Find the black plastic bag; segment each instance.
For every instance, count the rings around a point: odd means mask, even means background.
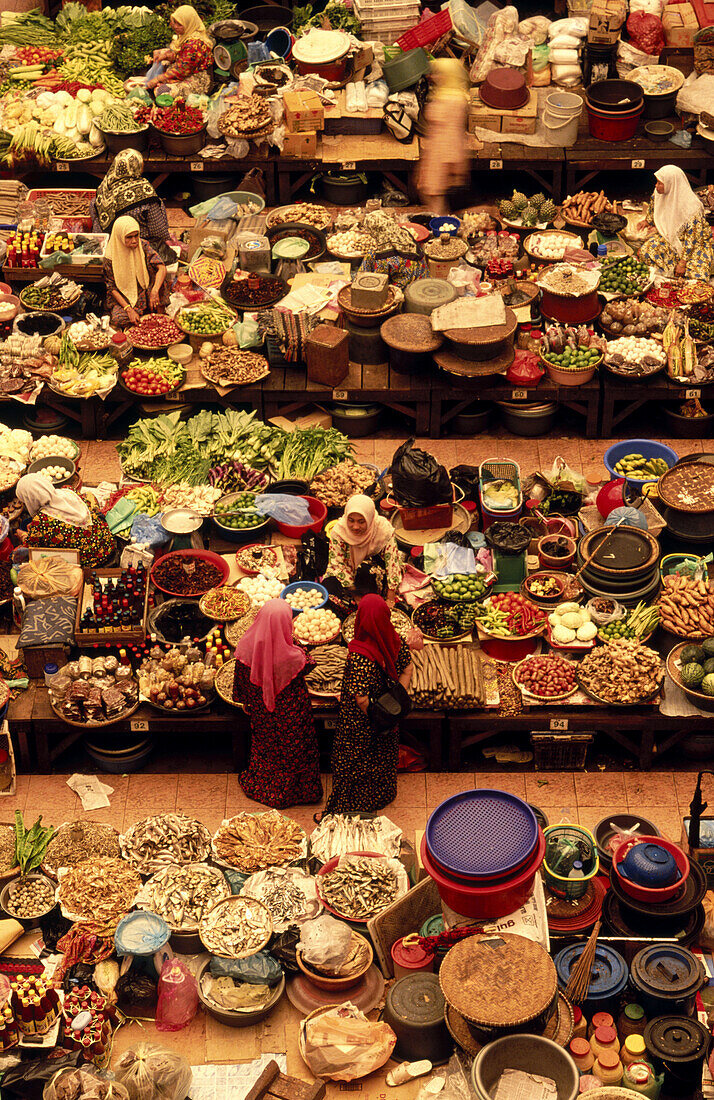
[[[296,959],[296,948],[300,940],[301,931],[299,925],[291,925],[281,933],[273,933],[267,949],[274,958],[278,960],[284,969],[293,972],[299,971]]]
[[[43,941],[48,951],[55,952],[57,947],[57,942],[69,931],[72,926],[72,922],[62,916],[57,906],[47,914],[40,918],[39,922]],[[90,968],[90,977],[92,972],[92,968]]]
[[[210,963],[210,973],[214,978],[225,977],[230,977],[237,981],[273,987],[279,983],[283,974],[282,966],[273,956],[266,951],[262,951],[257,954],[243,959],[228,959],[212,956]]]
[[[329,552],[329,541],[323,533],[308,532],[302,539],[302,544],[297,553],[297,579],[316,581],[323,576],[327,567]]]
[[[447,469],[438,463],[434,456],[414,446],[415,439],[412,437],[399,447],[393,457],[391,468],[393,494],[398,504],[416,507],[422,507],[451,502],[453,498],[453,490]]]
[[[450,476],[452,483],[462,490],[465,494],[466,499],[476,502],[479,498],[479,467],[463,464],[453,467],[450,471]]]
[[[2,1078],[2,1100],[42,1100],[45,1086],[59,1070],[75,1068],[81,1062],[81,1052],[70,1052],[61,1048],[56,1049],[43,1059],[22,1062],[6,1071]]]

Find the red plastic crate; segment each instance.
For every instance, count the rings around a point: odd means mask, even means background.
[[[421,530],[444,527],[450,527],[453,519],[453,507],[451,503],[445,503],[424,507],[414,507],[398,506],[403,524],[405,530]]]
[[[437,14],[421,21],[417,25],[406,32],[398,39],[396,44],[405,52],[419,47],[431,45],[453,28],[450,10],[446,8]]]

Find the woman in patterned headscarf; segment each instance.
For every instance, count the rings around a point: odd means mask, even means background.
[[[118,153],[104,178],[97,188],[96,198],[91,205],[94,232],[110,233],[116,218],[126,214],[130,215],[138,222],[141,238],[149,243],[163,261],[170,264],[176,262],[176,256],[167,243],[170,233],[165,207],[152,185],[143,176],[144,162],[141,153],[133,149],[125,149]]]

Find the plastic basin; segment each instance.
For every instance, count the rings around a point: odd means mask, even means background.
[[[456,912],[472,918],[499,918],[515,911],[522,906],[532,893],[535,876],[542,862],[545,851],[545,837],[539,828],[539,838],[532,860],[508,881],[488,886],[468,886],[441,872],[431,859],[426,842],[426,835],[422,838],[421,849],[422,865],[436,884],[442,901]]]
[[[628,439],[612,445],[606,451],[603,458],[604,463],[613,480],[622,477],[615,469],[616,463],[629,454],[637,453],[643,455],[646,459],[653,458],[664,458],[670,467],[676,464],[678,456],[674,450],[666,445],[650,439]],[[650,481],[657,480],[657,478],[638,479],[629,475],[625,475],[628,484],[639,489]]]
[[[662,837],[647,837],[638,835],[623,842],[613,854],[611,874],[616,875],[619,888],[635,900],[657,904],[670,900],[680,891],[690,872],[689,860],[683,851],[676,845]],[[622,875],[619,868],[626,855],[634,845],[649,842],[665,849],[673,856],[680,874],[676,880],[668,885],[656,888],[643,886]]]
[[[472,1067],[472,1083],[478,1100],[493,1100],[501,1076],[506,1069],[514,1069],[545,1076],[554,1080],[557,1088],[557,1100],[576,1100],[579,1092],[580,1075],[574,1060],[565,1049],[549,1039],[527,1034],[506,1035],[483,1047],[477,1055]]]
[[[636,133],[643,110],[643,103],[629,112],[615,113],[600,110],[591,103],[590,99],[586,97],[586,104],[590,136],[600,140],[610,142],[619,142],[631,139]]]
[[[324,608],[327,603],[329,596],[328,590],[322,585],[316,582],[301,580],[302,581],[293,582],[284,587],[279,598],[285,600],[287,595],[298,589],[318,590],[322,597],[322,601],[314,606],[314,610]],[[298,614],[305,609],[293,607],[292,610],[294,616]]]
[[[275,520],[278,530],[287,537],[296,539],[300,538],[309,531],[313,531],[319,533],[324,525],[327,515],[327,507],[320,501],[310,496],[304,496],[299,498],[307,501],[310,514],[313,518],[312,522],[308,524],[294,526]]]

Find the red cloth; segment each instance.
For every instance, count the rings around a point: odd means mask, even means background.
[[[392,679],[398,680],[396,661],[400,646],[400,639],[391,622],[389,609],[384,599],[376,594],[368,594],[361,599],[357,612],[354,638],[348,645],[349,652],[364,656],[380,666]]]
[[[306,654],[293,641],[291,608],[283,599],[273,599],[266,602],[259,612],[253,625],[239,641],[235,650],[235,657],[250,670],[250,683],[261,688],[266,710],[274,712],[276,698],[281,692],[306,665]]]

